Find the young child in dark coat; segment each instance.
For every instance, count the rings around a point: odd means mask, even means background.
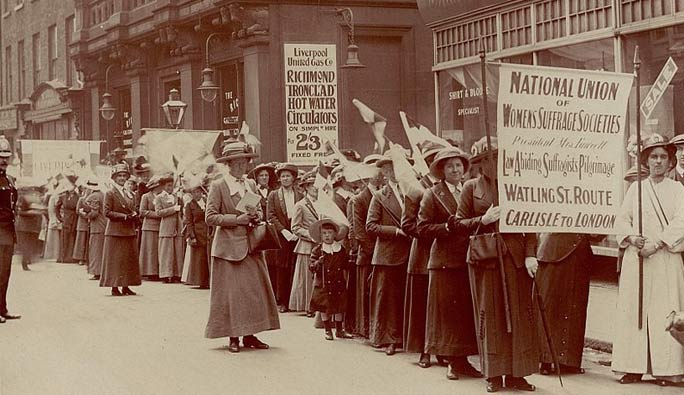
[[[312,239],[318,243],[312,250],[309,269],[315,274],[314,283],[314,288],[310,305],[311,310],[320,312],[324,324],[326,340],[333,340],[332,321],[334,321],[336,330],[335,337],[340,338],[353,338],[343,329],[343,322],[347,304],[347,283],[345,273],[352,268],[349,262],[348,254],[341,242],[346,236],[349,228],[339,225],[331,219],[322,219],[311,225],[310,232]]]

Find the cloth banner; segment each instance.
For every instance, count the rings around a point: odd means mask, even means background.
[[[498,160],[498,179],[501,214],[500,227],[501,232],[567,232],[597,234],[615,234],[615,224],[620,208],[623,185],[623,153],[626,113],[633,75],[617,73],[520,65],[502,64],[500,70],[497,108]]]
[[[78,176],[87,176],[93,173],[95,168],[99,163],[101,141],[77,140],[21,140],[22,166],[22,176],[44,179],[72,170]]]

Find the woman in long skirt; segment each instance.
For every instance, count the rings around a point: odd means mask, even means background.
[[[158,254],[160,267],[159,272],[159,276],[165,283],[180,282],[182,271],[182,266],[184,261],[185,243],[182,236],[181,205],[178,198],[173,194],[174,184],[173,176],[167,176],[160,179],[160,184],[163,189],[154,199],[154,205],[156,213],[160,218]]]
[[[446,148],[438,153],[430,168],[432,175],[441,181],[425,192],[418,215],[418,232],[423,238],[434,240],[429,253],[428,269],[429,273],[427,304],[427,319],[425,339],[425,352],[444,356],[448,359],[447,378],[453,380],[462,375],[479,378],[483,376],[468,362],[467,357],[478,352],[470,291],[470,284],[466,262],[467,236],[456,233],[454,228],[449,226],[449,222],[455,216],[462,187],[461,181],[469,166],[468,156],[458,148]]]
[[[207,338],[230,337],[228,351],[235,353],[240,351],[239,336],[243,336],[243,347],[268,350],[268,346],[253,335],[260,332],[280,328],[277,306],[269,278],[267,268],[261,257],[260,251],[251,252],[247,235],[248,228],[260,220],[261,216],[257,207],[246,207],[246,214],[237,210],[236,206],[249,190],[255,193],[256,187],[253,181],[243,177],[249,161],[256,156],[246,144],[236,141],[225,142],[222,157],[216,160],[220,163],[225,162],[228,168],[224,177],[211,183],[206,209],[206,219],[207,225],[216,227],[211,253],[212,259],[210,302],[210,312],[205,334]]]
[[[93,192],[86,198],[85,204],[88,208],[87,215],[89,221],[88,256],[88,273],[92,275],[91,280],[99,280],[102,272],[102,267],[105,233],[107,223],[107,219],[104,214],[104,194],[98,180],[93,180],[89,181]]]
[[[185,204],[183,221],[185,233],[184,236],[187,242],[189,257],[185,261],[189,268],[183,272],[187,275],[184,280],[187,285],[192,285],[197,286],[201,289],[208,289],[210,280],[208,258],[208,237],[209,233],[207,225],[205,221],[205,210],[206,204],[205,189],[200,180],[190,180],[195,183],[185,186],[186,190],[192,194],[192,200]]]
[[[108,219],[105,231],[105,239],[103,249],[103,266],[100,281],[100,287],[111,287],[111,296],[132,295],[137,294],[128,287],[140,285],[141,281],[138,262],[137,239],[136,229],[138,216],[135,206],[135,196],[123,187],[130,176],[128,166],[124,163],[114,165],[112,177],[115,186],[105,194],[104,203],[104,214]],[[117,287],[122,287],[121,292]]]
[[[87,260],[88,245],[89,225],[87,215],[87,210],[88,208],[85,203],[86,198],[91,192],[90,187],[87,183],[81,186],[82,194],[77,203],[76,210],[77,217],[76,232],[76,237],[72,256],[74,260],[78,261],[79,264],[83,265]]]
[[[475,307],[476,327],[482,372],[487,379],[487,392],[496,392],[504,387],[532,392],[537,388],[524,378],[538,371],[539,359],[536,325],[532,299],[533,276],[537,267],[535,234],[497,233],[498,242],[503,243],[503,256],[469,263],[468,267],[473,301]],[[450,229],[455,229],[464,239],[472,233],[496,233],[496,223],[499,219],[499,208],[494,206],[497,184],[496,174],[492,174],[485,142],[481,140],[473,146],[482,151],[471,159],[471,163],[480,163],[480,176],[466,182],[460,196],[456,216],[450,222]],[[493,160],[496,161],[497,152],[492,152]],[[507,301],[508,309],[503,308]],[[502,282],[502,275],[507,282]]]
[[[140,271],[142,276],[148,280],[157,280],[159,276],[160,265],[158,252],[159,242],[159,236],[160,218],[157,214],[154,207],[155,196],[161,192],[160,179],[159,175],[153,175],[147,183],[148,192],[142,195],[140,203],[139,212],[142,219],[142,227],[139,258]]]
[[[665,319],[671,312],[684,310],[684,270],[681,253],[684,249],[684,187],[678,182],[667,177],[667,172],[674,168],[676,148],[654,133],[645,144],[641,155],[642,165],[646,165],[650,172],[649,178],[642,181],[642,210],[643,237],[639,236],[638,215],[638,183],[632,184],[625,195],[618,224],[620,233],[617,238],[620,245],[626,248],[620,275],[616,321],[616,334],[613,344],[612,371],[622,375],[619,383],[626,384],[640,382],[644,373],[653,376],[659,385],[666,386],[684,381],[684,348],[665,329]],[[642,326],[639,328],[639,255],[643,256],[643,299]]]
[[[314,186],[315,176],[310,172],[302,181],[300,185],[304,187],[307,193],[304,198],[299,201],[295,204],[295,213],[292,219],[292,232],[300,238],[295,248],[295,252],[297,255],[295,266],[295,271],[289,303],[289,309],[295,311],[305,311],[309,317],[313,317],[313,313],[310,308],[310,302],[314,287],[313,280],[313,275],[309,270],[310,254],[315,242],[311,239],[309,231],[310,226],[318,219],[318,214],[313,205],[317,198],[318,194],[318,189]]]
[[[63,189],[56,189],[49,196],[47,205],[48,209],[48,222],[43,259],[58,259],[60,255],[61,231],[61,224],[58,219],[56,212],[56,205],[59,199],[59,194]]]

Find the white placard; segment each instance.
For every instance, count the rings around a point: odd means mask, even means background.
[[[338,144],[338,84],[336,54],[336,44],[291,44],[285,43],[284,48],[285,98],[285,110],[287,145],[287,162],[303,165],[315,165],[326,155],[325,142],[327,138],[336,144]]]
[[[502,232],[564,232],[602,234],[613,234],[621,203],[620,198],[623,186],[623,172],[624,136],[627,105],[634,75],[616,73],[517,65],[501,64],[500,69],[500,81],[497,107],[499,196],[501,209],[500,228]]]
[[[87,175],[92,173],[99,157],[101,141],[65,140],[22,140],[21,143],[23,164],[22,165],[24,176],[28,176],[40,178],[47,178],[72,169],[76,175]]]

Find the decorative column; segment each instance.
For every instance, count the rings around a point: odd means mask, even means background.
[[[271,73],[276,71],[270,68],[269,41],[268,36],[252,36],[242,40],[239,44],[243,49],[244,75],[244,114],[245,120],[249,126],[252,134],[256,135],[263,143],[261,147],[261,158],[274,158],[283,152],[284,144],[272,144],[271,141],[280,141],[280,139],[274,139],[269,129],[270,125],[272,77]]]
[[[137,142],[140,136],[140,132],[141,128],[150,127],[150,112],[154,110],[151,101],[149,76],[142,71],[130,76],[130,85],[132,120],[132,137],[133,147],[137,147]]]

